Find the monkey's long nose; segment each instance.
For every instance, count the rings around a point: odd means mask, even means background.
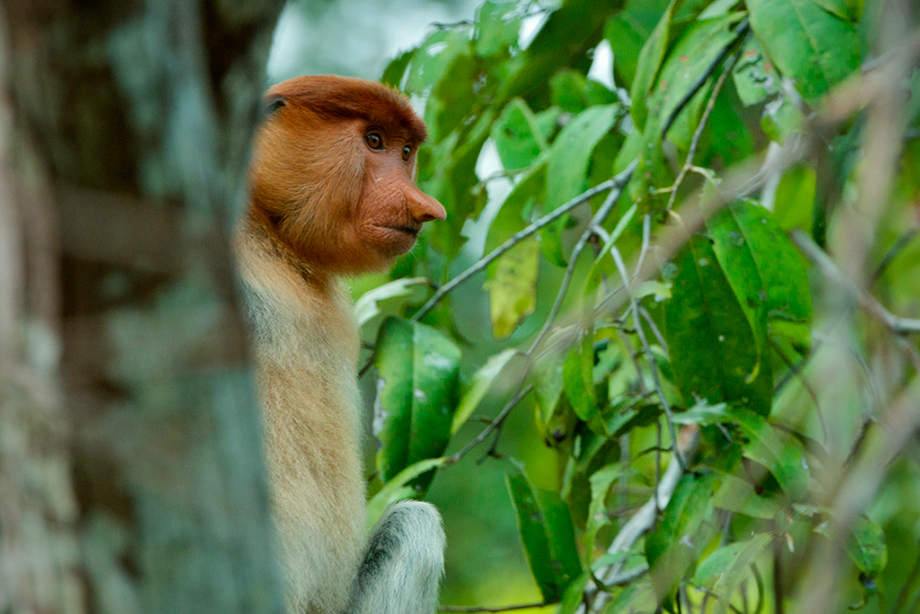
[[[424,193],[414,186],[409,187],[405,190],[410,215],[416,222],[421,223],[434,220],[444,220],[446,217],[446,212],[443,206],[434,198]]]

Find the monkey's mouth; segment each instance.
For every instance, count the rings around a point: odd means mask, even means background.
[[[416,238],[420,230],[420,227],[408,226],[382,226],[385,230],[397,232],[406,235]]]

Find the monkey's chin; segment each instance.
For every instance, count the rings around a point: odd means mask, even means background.
[[[419,228],[379,226],[380,236],[379,246],[383,249],[381,249],[388,257],[393,258],[400,256],[411,250],[414,246],[419,232]]]

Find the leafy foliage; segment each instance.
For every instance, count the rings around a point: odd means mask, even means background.
[[[715,0],[539,3],[485,1],[473,22],[441,27],[390,64],[383,77],[420,100],[432,140],[421,152],[420,184],[446,206],[449,219],[433,225],[421,248],[395,265],[392,282],[364,303],[368,342],[383,313],[398,315],[381,325],[373,358],[378,371],[378,468],[386,500],[423,493],[433,476],[479,469],[462,461],[477,446],[492,439],[483,458],[503,467],[523,550],[542,602],[565,612],[664,611],[780,611],[793,602],[798,608],[837,612],[841,603],[878,612],[886,600],[907,613],[920,595],[920,568],[908,573],[918,555],[918,457],[899,458],[919,425],[917,321],[894,316],[916,314],[920,289],[909,269],[917,260],[920,93],[916,48],[889,32],[892,16],[856,0]],[[537,436],[508,431],[508,416],[531,412]],[[827,573],[827,588],[811,591],[806,580]],[[533,460],[544,443],[553,462]],[[424,278],[438,291],[421,299]],[[477,412],[490,416],[477,437]],[[612,51],[612,66],[599,61]]]

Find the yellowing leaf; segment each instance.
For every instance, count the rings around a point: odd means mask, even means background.
[[[490,294],[490,310],[493,332],[496,337],[504,337],[510,335],[520,320],[533,312],[536,302],[535,288],[539,255],[539,251],[536,241],[528,240],[517,245],[499,259],[489,269],[489,281],[484,285]]]

